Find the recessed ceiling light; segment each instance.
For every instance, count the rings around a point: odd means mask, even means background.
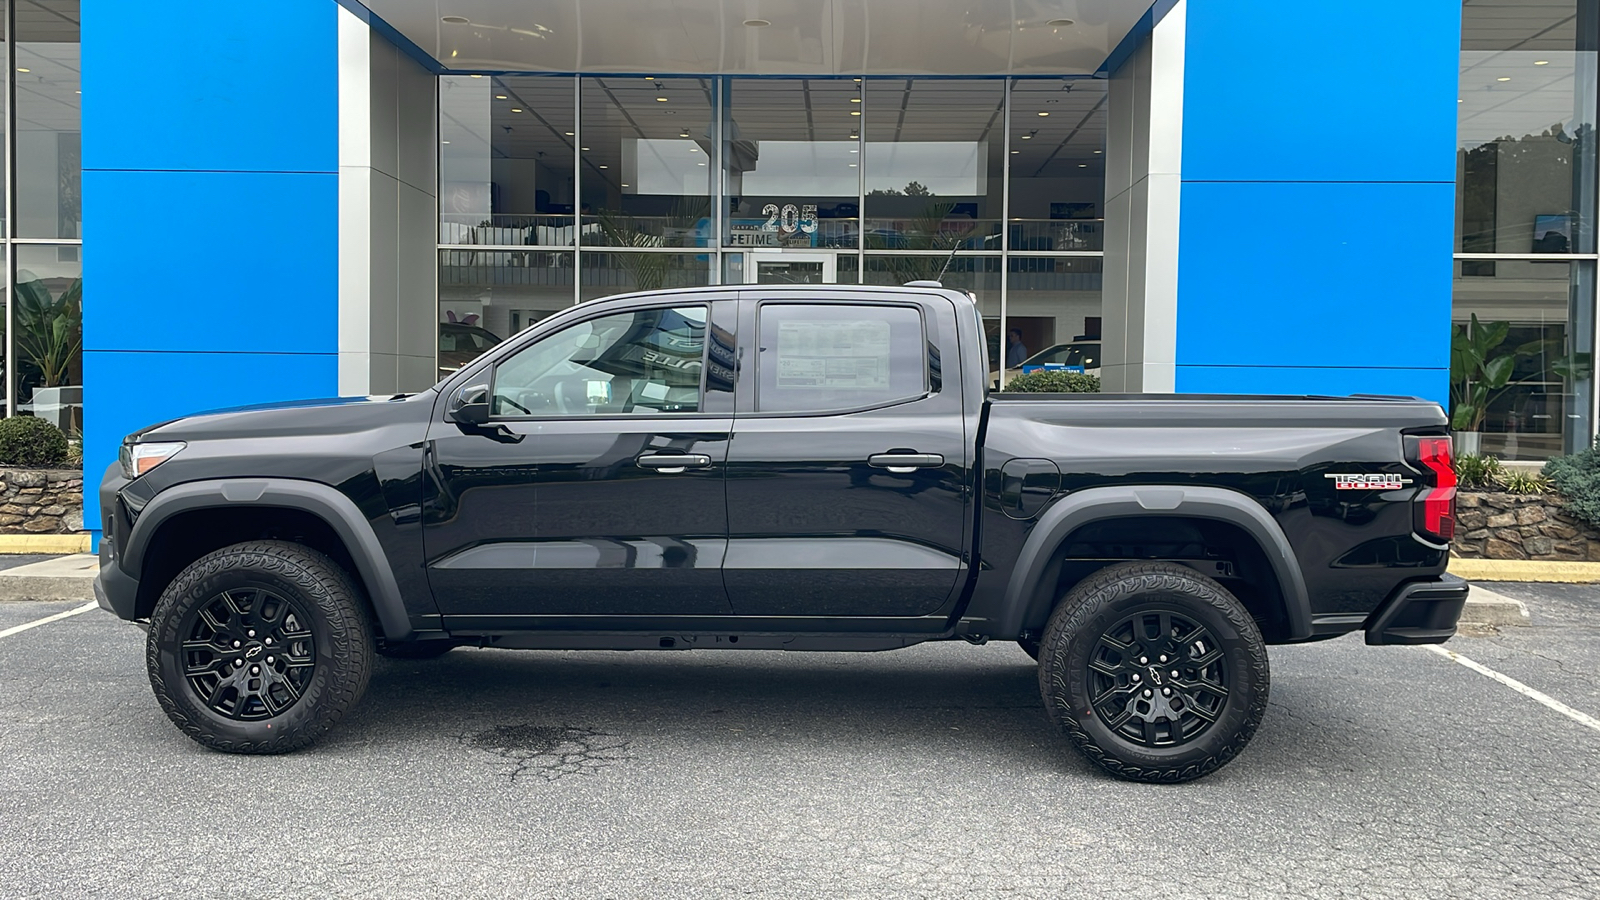
[[[852,163],[848,165],[850,166],[848,167],[858,167],[858,164]]]
[[[15,70],[20,73],[27,73],[32,72],[30,68],[23,67],[19,67]]]
[[[692,146],[689,148],[690,152],[699,152],[699,148],[696,146]]]
[[[655,99],[659,102],[667,102],[668,98],[665,96],[657,96]]]
[[[600,169],[608,169],[607,165],[602,164],[597,166]]]
[[[701,167],[708,165],[704,162],[700,162],[696,164]]]
[[[1078,164],[1079,169],[1080,168],[1087,168],[1089,164]]]
[[[1047,111],[1041,111],[1036,114],[1041,117],[1046,117],[1051,114]]]
[[[854,98],[850,98],[850,102],[855,103],[860,103],[861,99],[858,97]]]
[[[859,153],[859,149],[857,148],[852,148],[848,151],[851,153]]]
[[[1031,139],[1033,135],[1030,134],[1021,136],[1022,141],[1023,140],[1027,140]]]
[[[1052,27],[1066,27],[1075,24],[1073,19],[1067,18],[1057,18],[1048,21],[1047,24]]]
[[[1020,154],[1021,150],[1012,150],[1011,153],[1015,155],[1016,154]]]
[[[1104,152],[1100,149],[1095,149],[1092,153],[1099,154],[1103,153]]]
[[[1509,77],[1499,77],[1496,81],[1503,82],[1507,82],[1512,79]]]
[[[623,183],[622,182],[621,187],[627,188],[625,187],[630,187],[631,185],[627,183]]]
[[[1537,66],[1543,66],[1549,64],[1549,60],[1536,60],[1533,64]]]
[[[765,27],[771,24],[769,20],[758,18],[751,18],[743,21],[743,25],[750,27]]]
[[[523,108],[511,108],[511,113],[519,113],[523,112]]]
[[[508,99],[507,95],[495,95],[495,99],[503,100]]]
[[[441,22],[448,24],[470,24],[470,20],[466,17],[455,15],[448,15],[441,17]]]
[[[856,83],[858,83],[862,82],[862,78],[855,78],[852,80]]]
[[[858,110],[852,110],[849,115],[856,116],[860,116],[861,112]]]
[[[654,80],[655,76],[644,76],[645,81],[646,80]]]
[[[469,76],[472,78],[481,78],[484,76],[480,74],[473,74]]]
[[[590,148],[586,147],[580,147],[580,150],[586,152],[590,150]]]
[[[687,138],[690,136],[688,131],[680,132],[679,137],[683,138]]]
[[[450,144],[451,142],[447,140],[444,140],[440,142],[443,144]]]

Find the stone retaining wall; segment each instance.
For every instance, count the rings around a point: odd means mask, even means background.
[[[73,469],[41,469],[0,467],[0,534],[63,534],[83,531],[83,481],[81,471]]]
[[[1556,497],[1549,495],[1522,495],[1499,492],[1461,492],[1457,498],[1458,520],[1452,555],[1467,558],[1579,561],[1600,561],[1600,533],[1567,514]]]

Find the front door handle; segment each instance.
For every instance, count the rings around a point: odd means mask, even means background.
[[[901,474],[908,474],[919,468],[932,468],[944,465],[944,458],[941,454],[897,452],[869,455],[868,462],[871,467],[887,469],[890,473]]]
[[[662,474],[680,474],[688,468],[706,468],[711,466],[711,456],[703,454],[673,453],[657,453],[639,456],[636,460],[636,465],[642,468],[652,469]]]

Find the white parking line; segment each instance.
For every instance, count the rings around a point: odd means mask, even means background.
[[[4,638],[36,627],[73,616],[98,608],[98,604],[93,601],[82,606],[0,631],[0,638]]]
[[[1452,660],[1468,668],[1502,684],[1596,731],[1600,731],[1600,721],[1512,678],[1489,668],[1466,657],[1438,645],[1422,645],[1425,649]]]

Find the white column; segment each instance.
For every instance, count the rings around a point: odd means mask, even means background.
[[[436,83],[433,75],[346,9],[339,6],[339,263],[338,384],[341,395],[380,394],[424,389],[436,381],[437,270],[436,265]]]
[[[1104,345],[1101,388],[1107,392],[1168,393],[1174,391],[1179,219],[1181,176],[1186,0],[1179,0],[1141,45],[1111,76],[1108,92],[1108,115],[1105,250],[1102,304]]]

